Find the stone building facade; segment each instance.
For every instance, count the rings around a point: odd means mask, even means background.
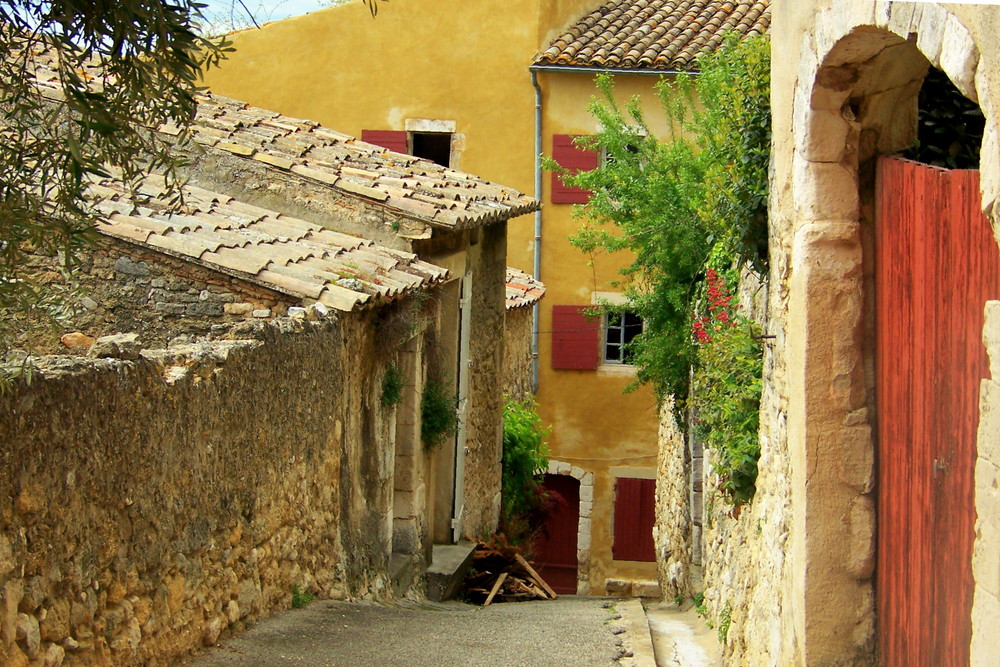
[[[978,104],[987,121],[981,151],[981,207],[1000,238],[995,202],[1000,191],[1000,151],[997,122],[1000,12],[996,6],[851,0],[777,1],[773,4],[772,65],[773,152],[770,203],[771,270],[766,323],[765,379],[761,409],[761,455],[756,497],[737,519],[706,507],[705,558],[706,597],[716,621],[727,624],[726,653],[732,664],[876,665],[882,628],[878,625],[876,547],[878,534],[876,428],[879,413],[874,370],[873,159],[911,146],[916,138],[917,95],[929,66],[942,70],[964,96]],[[989,377],[982,378],[975,483],[976,523],[969,584],[972,588],[970,665],[989,664],[995,659],[1000,527],[997,481],[1000,406],[997,402],[997,302],[987,302],[983,340],[992,361]]]

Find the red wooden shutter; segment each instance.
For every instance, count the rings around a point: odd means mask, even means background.
[[[617,478],[616,483],[616,491],[614,515],[614,530],[613,559],[618,560],[643,561],[655,561],[655,550],[652,533],[654,523],[655,495],[655,480],[649,479]]]
[[[589,171],[598,167],[598,151],[581,149],[573,145],[574,136],[570,135],[556,134],[553,138],[553,145],[552,152],[553,158],[558,164],[574,173],[582,171]],[[559,174],[552,172],[552,186],[551,199],[552,203],[585,203],[589,201],[590,191],[577,187],[572,187],[564,184]]]
[[[383,130],[362,130],[361,140],[365,142],[377,145],[392,151],[405,154],[408,153],[407,136],[406,131]]]
[[[558,305],[553,307],[552,330],[552,369],[563,369],[593,370],[597,368],[599,359],[599,338],[600,320],[589,318],[585,315],[586,306],[562,306]]]

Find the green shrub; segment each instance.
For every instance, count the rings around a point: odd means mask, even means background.
[[[450,437],[456,433],[458,425],[457,404],[456,396],[448,384],[439,379],[431,379],[425,384],[421,405],[421,438],[426,449],[431,450],[438,448]]]
[[[381,404],[386,407],[393,407],[400,403],[403,397],[403,387],[404,385],[402,373],[394,366],[390,366],[386,371],[383,377],[380,399]]]
[[[502,505],[502,515],[503,529],[509,539],[515,543],[534,532],[539,522],[536,518],[544,499],[542,491],[543,476],[548,466],[548,452],[545,441],[549,434],[536,411],[537,405],[532,398],[521,401],[508,398],[503,409]]]
[[[295,585],[292,589],[292,606],[297,609],[302,608],[309,604],[314,599],[313,595],[303,591],[299,585]]]

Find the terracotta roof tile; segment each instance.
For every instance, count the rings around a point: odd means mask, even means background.
[[[95,183],[91,191],[92,196],[105,198],[97,204],[100,210],[113,212],[96,226],[99,233],[167,253],[295,297],[314,299],[339,310],[350,310],[363,305],[378,303],[403,293],[439,282],[449,276],[446,269],[418,260],[414,254],[384,248],[368,240],[324,229],[319,226],[199,188],[184,188],[186,210],[161,216],[161,221],[148,216],[153,209],[165,209],[167,203],[160,198],[163,180],[152,175],[142,186],[142,202],[136,202],[121,182],[108,178]]]
[[[530,275],[512,267],[506,267],[506,310],[512,310],[533,305],[541,299],[545,292],[545,285]]]
[[[718,48],[729,31],[748,37],[769,31],[771,19],[770,0],[745,1],[725,0],[615,0],[586,15],[535,57],[534,65],[576,66],[628,70],[668,70],[695,71],[697,58]]]

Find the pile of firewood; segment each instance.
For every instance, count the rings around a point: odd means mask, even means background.
[[[497,602],[555,599],[557,595],[518,551],[515,547],[500,545],[492,546],[479,542],[473,555],[472,569],[464,582],[464,593],[467,600],[484,606]]]

